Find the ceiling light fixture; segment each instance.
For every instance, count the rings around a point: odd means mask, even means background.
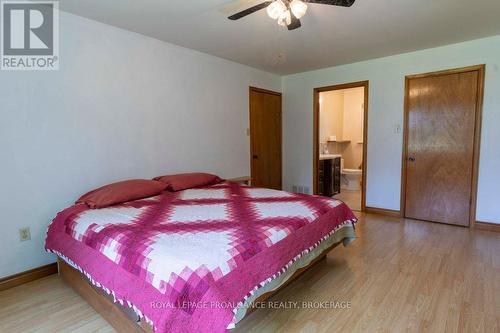
[[[228,17],[231,20],[238,20],[251,14],[261,10],[267,7],[267,13],[272,19],[277,20],[278,25],[287,27],[288,30],[296,30],[302,26],[300,19],[306,14],[309,4],[316,4],[345,7],[350,7],[354,4],[356,0],[266,0],[268,1],[261,0],[262,2]]]
[[[300,0],[276,0],[267,7],[267,13],[269,17],[277,21],[279,25],[285,27],[289,26],[292,22],[292,15],[298,19],[302,18],[307,12],[307,4]]]

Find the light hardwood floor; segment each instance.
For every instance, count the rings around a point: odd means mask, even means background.
[[[352,304],[350,309],[293,309],[287,310],[265,309],[257,310],[242,322],[234,332],[435,332],[500,332],[500,234],[486,231],[472,231],[465,228],[372,215],[361,215],[357,230],[360,238],[347,248],[339,247],[331,252],[328,257],[272,298],[271,301],[344,301]],[[35,282],[0,293],[0,332],[113,332],[112,328],[79,297],[55,275]]]
[[[357,191],[351,191],[342,189],[341,193],[334,196],[333,198],[340,200],[346,203],[353,211],[360,212],[362,209],[362,203],[361,205],[362,195],[361,190]]]

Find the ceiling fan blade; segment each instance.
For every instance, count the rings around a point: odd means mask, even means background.
[[[291,23],[287,26],[288,30],[293,30],[297,29],[301,27],[301,23],[299,19],[297,19],[292,13],[291,18]]]
[[[253,13],[265,8],[270,5],[273,1],[266,1],[262,3],[249,8],[233,15],[228,17],[231,20],[237,20],[242,18]]]
[[[307,2],[312,3],[320,4],[331,5],[346,7],[351,7],[354,3],[357,0],[307,0]]]

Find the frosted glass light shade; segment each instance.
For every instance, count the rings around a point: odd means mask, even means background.
[[[280,0],[276,0],[267,7],[267,13],[271,19],[277,19],[283,15],[283,13],[287,11],[287,8],[285,4]]]
[[[293,12],[294,16],[298,19],[302,18],[306,13],[308,8],[307,5],[307,4],[300,0],[293,0],[290,4],[291,11]]]
[[[291,24],[291,14],[289,10],[286,10],[278,19],[278,24],[285,27]]]

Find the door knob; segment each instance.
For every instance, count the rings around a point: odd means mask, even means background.
[[[252,158],[254,159],[258,159],[258,155],[253,155]]]
[[[411,162],[414,162],[416,160],[415,157],[410,157],[407,159]]]

